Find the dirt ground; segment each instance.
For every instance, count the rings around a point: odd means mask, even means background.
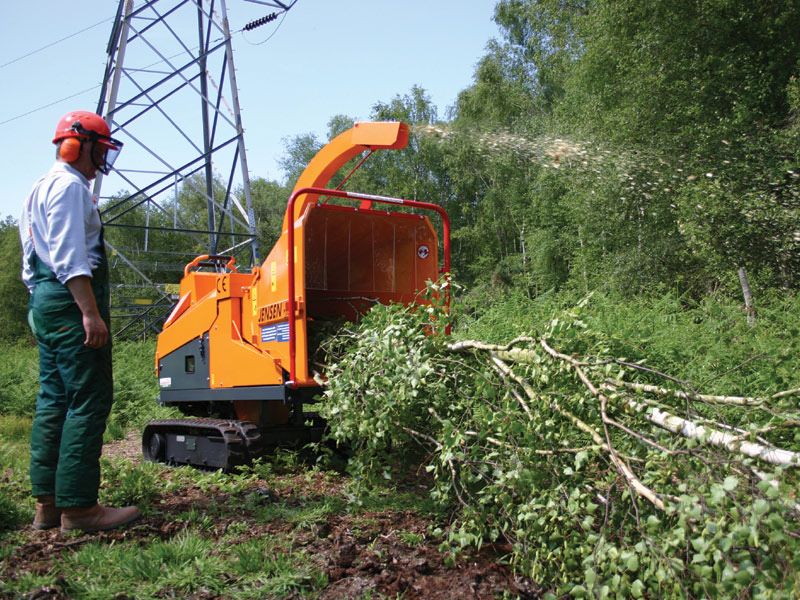
[[[281,519],[259,524],[256,520],[241,536],[243,541],[259,536],[281,536],[292,541],[295,549],[304,551],[327,576],[328,584],[317,597],[327,599],[375,597],[413,599],[487,599],[503,597],[538,598],[541,592],[533,583],[517,576],[501,560],[504,547],[486,547],[480,552],[462,555],[453,566],[447,566],[435,540],[429,540],[426,534],[431,522],[409,510],[333,514],[311,527],[299,528]],[[228,494],[203,492],[191,488],[181,495],[161,498],[157,514],[144,517],[129,529],[67,538],[56,529],[42,532],[28,528],[25,533],[27,540],[3,566],[0,577],[15,579],[26,572],[45,574],[56,564],[63,553],[70,552],[91,541],[104,541],[110,544],[126,541],[172,538],[188,525],[174,516],[192,509],[198,511],[232,503]],[[253,489],[264,498],[259,502],[301,503],[308,499],[343,493],[342,484],[332,480],[316,481],[301,475],[286,475],[277,487]],[[132,435],[128,439],[106,445],[103,455],[121,457],[138,462],[141,458],[138,436]],[[33,599],[66,599],[64,580],[33,592],[26,597]],[[218,537],[224,535],[228,525],[235,520],[241,521],[243,513],[215,518],[213,529],[206,534]],[[198,598],[217,598],[225,596],[194,596]]]

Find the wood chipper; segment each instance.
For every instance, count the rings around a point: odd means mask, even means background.
[[[228,469],[285,443],[305,443],[321,439],[325,423],[304,409],[320,391],[310,364],[316,340],[327,322],[338,319],[354,320],[376,303],[418,303],[428,280],[435,281],[450,269],[448,216],[442,207],[431,203],[324,188],[347,162],[365,153],[404,148],[408,142],[408,125],[396,122],[357,123],[321,149],[301,175],[289,199],[279,239],[265,261],[249,273],[238,273],[234,260],[227,256],[199,256],[185,267],[178,300],[157,339],[156,364],[161,404],[176,407],[191,419],[154,420],[145,427],[142,440],[143,454],[148,460]],[[442,252],[430,214],[439,214],[442,227]],[[416,212],[397,212],[397,206],[414,208]]]

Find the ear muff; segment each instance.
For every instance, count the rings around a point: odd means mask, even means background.
[[[74,137],[70,137],[62,140],[59,149],[59,156],[65,161],[69,163],[76,161],[79,158],[81,150],[81,139]]]

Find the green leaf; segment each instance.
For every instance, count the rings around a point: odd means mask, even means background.
[[[726,491],[731,491],[735,489],[739,483],[738,479],[734,476],[727,476],[724,480],[722,484],[722,488]]]

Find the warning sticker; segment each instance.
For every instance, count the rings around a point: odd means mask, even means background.
[[[267,325],[261,327],[261,342],[289,342],[289,323],[287,321],[279,323]]]

